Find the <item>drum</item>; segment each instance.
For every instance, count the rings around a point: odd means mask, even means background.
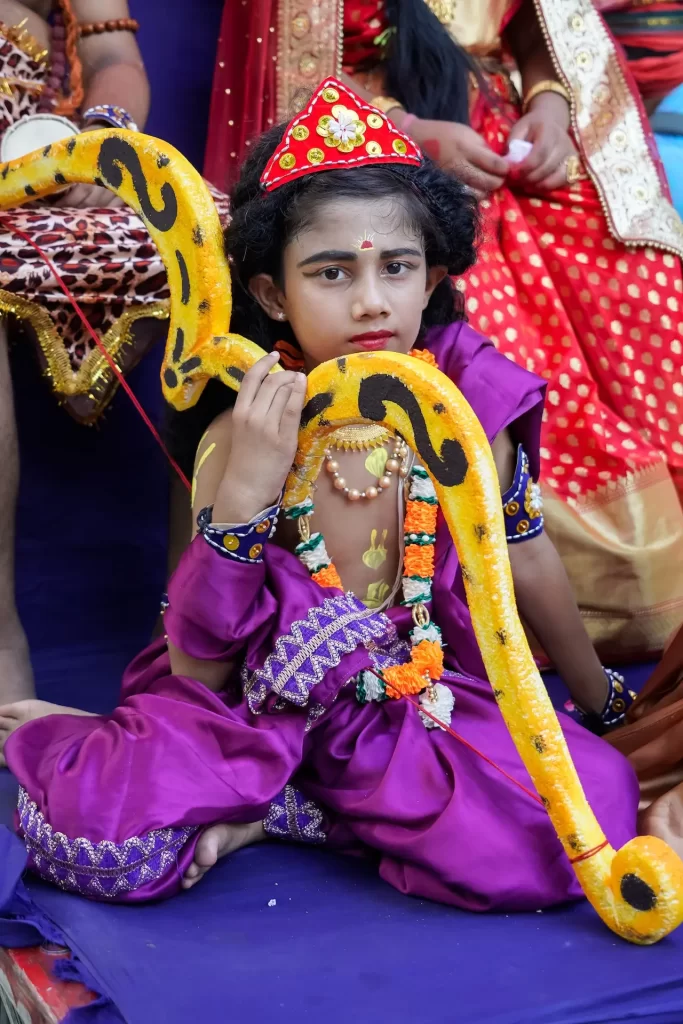
[[[48,145],[79,134],[79,129],[67,118],[53,114],[43,113],[25,116],[5,130],[0,143],[0,161],[5,162],[19,158],[36,150],[44,148]]]

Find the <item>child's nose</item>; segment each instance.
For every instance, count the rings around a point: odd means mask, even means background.
[[[354,319],[375,318],[388,313],[389,309],[383,291],[378,282],[372,281],[363,282],[359,287],[352,306],[352,314]]]

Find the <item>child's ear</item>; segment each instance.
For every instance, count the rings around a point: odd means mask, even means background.
[[[258,274],[250,279],[248,287],[250,293],[271,319],[282,320],[286,319],[283,305],[284,295],[274,281],[271,275],[265,274]]]
[[[447,275],[447,268],[444,266],[427,267],[427,275],[425,292],[423,305],[423,309],[426,308],[436,287],[441,283]]]

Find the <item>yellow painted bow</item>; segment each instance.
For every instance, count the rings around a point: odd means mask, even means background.
[[[532,657],[516,609],[496,472],[487,439],[471,408],[452,382],[427,363],[392,353],[358,354],[318,366],[310,375],[295,467],[286,486],[285,505],[292,505],[307,496],[321,468],[327,432],[343,424],[369,419],[403,435],[430,474],[461,561],[473,625],[491,685],[514,743],[540,795],[588,899],[611,930],[632,942],[649,945],[671,932],[683,921],[683,863],[665,843],[651,837],[637,837],[617,852],[608,845],[586,799],[554,711]],[[140,134],[116,131],[91,132],[0,167],[0,206],[6,207],[48,194],[73,181],[106,184],[142,217],[166,264],[172,297],[170,330],[162,372],[164,395],[179,410],[196,403],[206,381],[213,376],[237,390],[245,372],[264,353],[256,345],[229,332],[231,305],[230,274],[223,250],[221,228],[210,196],[199,174],[170,146]]]

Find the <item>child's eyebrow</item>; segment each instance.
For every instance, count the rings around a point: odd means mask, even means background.
[[[404,256],[411,256],[420,257],[423,255],[421,250],[409,247],[402,247],[388,250],[383,250],[380,254],[380,259],[385,260],[393,259]]]
[[[357,252],[337,250],[325,250],[312,255],[296,265],[300,268],[312,264],[322,262],[344,262],[355,261],[359,258]],[[402,247],[399,248],[380,251],[380,259],[385,260],[395,259],[404,256],[409,256],[422,257],[422,251],[409,247]]]
[[[316,253],[297,264],[299,268],[315,263],[326,261],[335,261],[344,262],[357,260],[358,254],[353,252],[336,250],[327,250]]]

